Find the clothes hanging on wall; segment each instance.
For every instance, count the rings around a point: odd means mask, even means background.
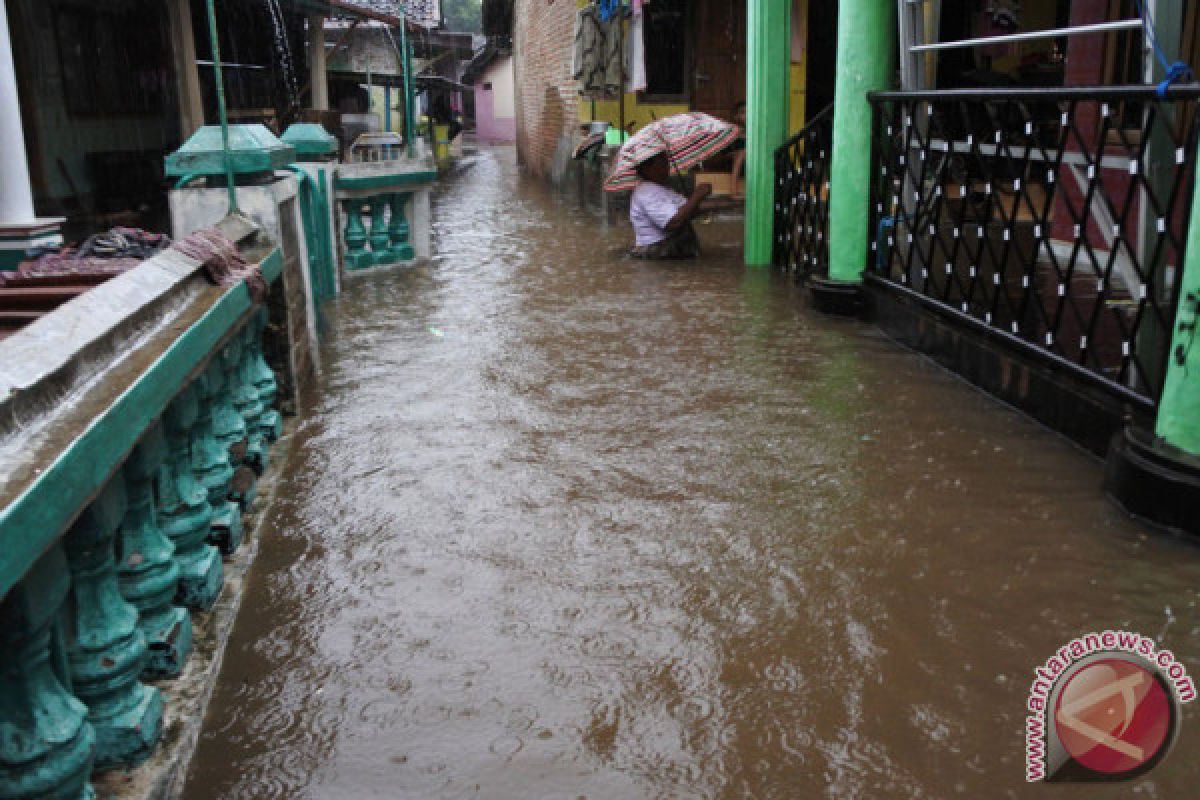
[[[621,8],[622,4],[622,0],[595,0],[599,18],[603,22],[607,22],[617,15]]]
[[[580,93],[586,97],[605,98],[617,96],[621,89],[621,79],[623,70],[620,32],[617,26],[621,24],[620,16],[615,16],[606,21],[601,20],[598,6],[591,5],[580,10],[576,16],[573,54],[572,58],[573,76],[580,86]]]

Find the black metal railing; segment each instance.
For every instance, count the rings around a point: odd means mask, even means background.
[[[823,276],[828,274],[828,217],[833,127],[833,109],[832,104],[813,117],[807,126],[777,149],[775,155],[775,205],[773,263],[795,273],[798,281],[811,276]]]
[[[876,182],[872,194],[870,279],[914,297],[1076,373],[1145,408],[1154,407],[1161,392],[1178,292],[1196,164],[1196,110],[1200,87],[1176,87],[1160,98],[1152,88],[1131,87],[1043,90],[977,90],[874,94]]]

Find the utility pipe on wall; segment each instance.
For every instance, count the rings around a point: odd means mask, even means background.
[[[778,0],[750,0],[748,7],[747,42],[747,115],[745,241],[743,246],[747,265],[764,266],[771,264],[772,252],[774,188],[774,151],[786,140],[788,119],[791,27],[790,20],[791,3]]]
[[[830,199],[829,240],[830,257],[829,276],[832,282],[860,283],[868,259],[870,189],[872,177],[871,151],[873,122],[868,93],[890,88],[895,68],[896,32],[895,3],[891,0],[841,0],[839,7]]]
[[[230,146],[229,130],[217,25],[214,0],[207,0],[207,11],[211,49],[220,126],[222,135],[222,142],[230,213],[238,212],[237,195]]]

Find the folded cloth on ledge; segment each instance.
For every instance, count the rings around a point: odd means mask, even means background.
[[[175,243],[173,249],[190,258],[203,264],[206,276],[216,285],[233,286],[245,280],[253,302],[262,303],[266,299],[268,288],[259,266],[248,264],[235,243],[226,237],[217,228],[206,228],[194,232]]]

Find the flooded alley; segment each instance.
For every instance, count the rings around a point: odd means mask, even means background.
[[[283,495],[269,513],[259,555],[189,777],[186,798],[691,798],[1190,797],[1200,782],[1200,734],[1190,705],[1175,752],[1135,784],[1031,787],[1024,783],[1025,702],[1034,669],[1074,636],[1111,627],[1145,632],[1187,664],[1200,664],[1200,549],[1132,522],[1101,495],[1101,463],[858,322],[821,318],[784,274],[742,267],[739,222],[714,220],[697,226],[706,254],[698,263],[628,261],[629,226],[611,225],[518,170],[509,150],[484,151],[459,175],[442,183],[434,202],[435,260],[425,265],[353,276],[329,310],[321,386],[298,430]]]

